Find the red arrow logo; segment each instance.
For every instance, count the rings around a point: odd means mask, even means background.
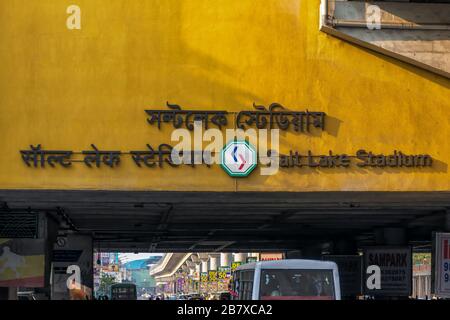
[[[239,154],[240,160],[241,158],[242,163],[239,168],[239,170],[243,170],[241,169],[245,166],[246,162],[244,158],[241,154]]]

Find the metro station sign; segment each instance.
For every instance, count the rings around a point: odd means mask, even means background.
[[[253,171],[257,164],[257,152],[255,148],[250,144],[246,141],[232,141],[225,146],[222,150],[220,160],[221,167],[232,177],[246,177]]]
[[[121,166],[124,157],[130,158],[137,167],[150,169],[161,168],[167,165],[170,167],[206,165],[211,168],[211,151],[204,150],[201,146],[194,150],[177,150],[178,146],[173,146],[168,143],[162,143],[157,146],[147,143],[145,148],[141,148],[137,150],[104,149],[93,143],[90,149],[80,151],[68,149],[63,150],[47,149],[41,144],[29,144],[29,149],[19,150],[22,160],[28,168],[53,168],[57,167],[70,168],[76,163],[80,163],[89,168],[100,168],[104,167],[115,168]],[[382,168],[390,169],[395,168],[403,169],[426,168],[433,167],[433,157],[428,154],[408,154],[398,150],[394,150],[389,154],[380,153],[369,150],[363,149],[350,153],[339,153],[332,151],[316,153],[311,150],[291,150],[286,153],[282,153],[278,150],[274,150],[278,155],[276,168],[289,169],[300,169],[304,168],[321,169],[347,168],[374,169],[378,170]],[[242,130],[255,127],[260,130],[271,130],[275,128],[283,131],[292,130],[298,133],[308,133],[325,129],[326,114],[322,112],[300,111],[293,111],[286,109],[278,103],[274,103],[267,107],[254,105],[255,110],[246,110],[240,111],[234,124],[234,130]],[[145,110],[149,117],[147,121],[149,125],[157,124],[159,130],[163,124],[171,125],[174,129],[185,128],[183,132],[195,131],[201,129],[200,122],[206,131],[211,126],[217,126],[221,141],[224,141],[220,130],[228,124],[228,110],[183,110],[180,106],[167,103],[169,110]],[[221,166],[230,177],[246,177],[256,168],[258,159],[256,147],[245,141],[234,140],[230,142],[219,152],[221,144],[213,150],[215,154],[219,153]],[[181,154],[183,161],[177,160]],[[274,175],[279,170],[273,170]]]

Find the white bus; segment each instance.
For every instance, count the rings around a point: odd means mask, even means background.
[[[239,266],[233,274],[232,291],[234,300],[341,300],[338,268],[335,262],[308,260],[291,259],[293,260],[266,261],[250,263]]]

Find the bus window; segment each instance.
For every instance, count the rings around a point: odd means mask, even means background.
[[[288,299],[297,300],[313,299],[318,300],[332,300],[335,298],[333,277],[333,270],[308,270],[286,269],[263,269],[261,272],[260,295],[260,299],[265,300],[284,300]]]

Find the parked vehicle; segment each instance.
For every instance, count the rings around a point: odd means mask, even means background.
[[[341,300],[338,268],[335,262],[293,259],[291,260],[266,261],[251,263],[239,266],[236,270],[233,276],[233,300]]]
[[[118,284],[115,284],[111,285],[110,292],[111,290],[111,300],[137,300],[137,296],[136,285],[132,283],[122,283]]]

